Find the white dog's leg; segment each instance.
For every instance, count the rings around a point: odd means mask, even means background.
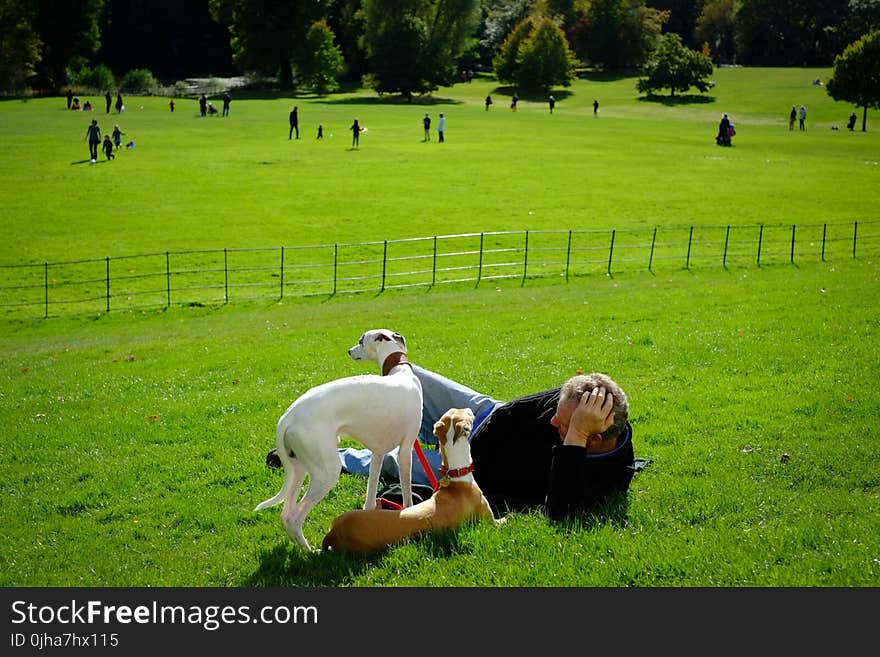
[[[413,441],[404,441],[401,446],[398,452],[399,476],[403,491],[403,507],[409,507],[413,505],[412,492],[412,465]]]
[[[377,499],[378,484],[383,461],[385,455],[373,451],[371,458],[368,479],[368,485],[363,509],[367,510],[376,508]]]
[[[281,521],[291,539],[295,540],[303,547],[308,549],[308,544],[302,532],[302,519],[297,526],[297,516],[299,509],[297,502],[307,473],[306,468],[296,459],[285,463],[285,484],[282,490],[285,496],[281,514]]]
[[[311,550],[310,546],[304,535],[302,530],[306,517],[312,508],[319,503],[336,484],[340,475],[340,470],[322,472],[317,474],[311,472],[308,489],[293,513],[286,517],[282,514],[282,521],[290,537],[301,545],[305,550]]]

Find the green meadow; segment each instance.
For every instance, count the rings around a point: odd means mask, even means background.
[[[824,260],[809,248],[795,261],[684,264],[678,261],[606,274],[458,283],[356,294],[195,304],[104,312],[0,313],[0,493],[0,584],[7,586],[508,586],[875,587],[880,570],[878,341],[880,150],[877,112],[869,112],[867,133],[844,129],[852,106],[835,102],[812,80],[828,78],[829,69],[716,69],[711,93],[671,100],[637,98],[634,78],[587,75],[557,95],[552,116],[544,99],[522,95],[517,112],[509,110],[510,91],[486,76],[409,102],[356,90],[321,98],[234,89],[230,117],[199,117],[195,98],[178,98],[175,113],[161,97],[127,97],[125,113],[83,112],[67,111],[63,97],[0,101],[0,266],[206,249],[268,248],[390,240],[487,231],[648,230],[654,227],[860,226],[859,252],[837,246]],[[515,515],[502,527],[479,525],[403,544],[379,555],[305,554],[288,539],[275,510],[251,511],[280,488],[281,474],[263,465],[279,415],[305,389],[333,378],[373,371],[345,353],[364,330],[383,326],[407,335],[412,360],[503,400],[559,384],[578,370],[608,372],[630,395],[636,455],[653,462],[634,479],[627,499],[579,523],[555,524],[537,513]],[[305,536],[317,546],[335,514],[360,506],[367,480],[347,475],[306,520]],[[108,133],[117,122],[135,147],[89,165],[85,131],[91,117]],[[422,142],[423,113],[447,115],[446,143]],[[714,145],[718,121],[725,111],[737,127],[732,149]],[[801,103],[808,108],[807,131],[788,131],[788,110]],[[300,140],[288,140],[287,114],[299,107]],[[356,116],[366,128],[355,151],[347,128]],[[9,267],[0,267],[0,306],[7,291]]]

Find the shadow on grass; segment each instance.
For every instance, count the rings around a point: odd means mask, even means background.
[[[531,102],[547,102],[547,96],[552,93],[557,102],[562,101],[572,96],[572,92],[564,89],[553,89],[547,92],[540,90],[520,90],[513,86],[498,86],[492,89],[491,95],[495,95],[512,98],[513,94],[517,93],[519,100]]]
[[[714,96],[687,94],[673,96],[648,94],[647,96],[640,96],[636,99],[640,102],[646,102],[664,105],[670,107],[674,107],[686,105],[711,104],[715,102]]]
[[[591,530],[599,526],[610,525],[622,528],[626,526],[628,517],[629,502],[628,497],[624,492],[613,496],[606,502],[587,515],[583,516],[578,516],[569,520],[564,520],[554,523],[554,527],[563,534],[586,530]]]
[[[334,551],[306,552],[287,540],[272,548],[261,551],[259,568],[240,585],[247,587],[326,587],[352,584],[354,579],[361,573],[376,567],[395,546],[377,552],[365,554]],[[426,535],[408,540],[418,542],[420,550],[426,557],[444,559],[461,552],[462,548],[458,533],[451,530]]]

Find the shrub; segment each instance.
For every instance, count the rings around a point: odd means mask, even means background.
[[[100,64],[91,69],[83,58],[77,58],[72,60],[67,69],[67,77],[72,84],[93,90],[106,90],[115,87],[115,78],[111,70],[106,65]]]
[[[150,92],[158,86],[158,82],[149,69],[132,69],[125,74],[122,79],[121,84],[122,89],[129,93],[142,94]]]

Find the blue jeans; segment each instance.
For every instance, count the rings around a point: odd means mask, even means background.
[[[422,386],[423,394],[423,414],[419,438],[422,443],[433,445],[439,444],[433,432],[434,425],[449,408],[469,408],[475,413],[474,431],[502,402],[414,364],[413,369]],[[367,475],[372,454],[369,449],[341,448],[339,453],[343,471],[353,474]],[[382,478],[394,481],[399,481],[398,448],[396,448],[384,457],[382,468]],[[430,481],[419,459],[413,457],[412,478],[414,483],[430,485]],[[437,449],[422,450],[435,477],[439,478],[438,470],[441,464],[441,453]]]

